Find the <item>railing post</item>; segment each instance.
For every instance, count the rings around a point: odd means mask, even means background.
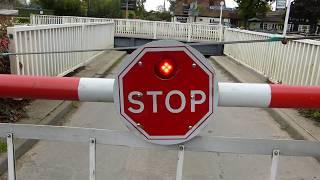
[[[35,15],[33,14],[31,14],[30,20],[30,24],[33,25],[35,24]]]
[[[191,36],[192,26],[190,22],[188,25],[188,31],[187,42],[190,42],[191,40]]]
[[[8,164],[8,180],[16,180],[15,162],[14,149],[13,139],[13,135],[12,133],[8,133],[7,136],[7,148]]]
[[[89,160],[90,166],[89,164],[90,172],[89,180],[95,180],[96,174],[96,139],[94,138],[90,138],[89,156]]]
[[[223,36],[223,30],[224,28],[222,24],[220,24],[220,29],[219,36],[219,40],[221,43]]]
[[[9,47],[9,51],[12,52],[18,52],[19,46],[18,47],[17,34],[17,30],[16,32],[15,27],[8,27],[7,29],[9,36],[9,42],[10,40]],[[15,74],[20,75],[21,69],[20,70],[20,66],[22,69],[22,63],[21,66],[19,60],[21,56],[16,56],[16,55],[14,56],[9,56],[10,62],[10,68],[11,74]]]
[[[86,27],[84,23],[82,24],[81,33],[82,34],[81,41],[81,50],[84,50],[86,48],[85,45],[86,42],[85,42],[87,39],[85,35],[85,33]],[[87,56],[88,52],[86,53],[81,53],[81,56],[83,62]]]
[[[178,148],[179,146],[178,156],[177,167],[176,176],[176,180],[182,180],[183,172],[184,155],[184,145],[179,145]]]
[[[153,22],[153,39],[157,39],[157,26],[156,22]]]
[[[272,157],[272,162],[270,176],[270,180],[276,180],[277,173],[279,161],[280,151],[278,150],[273,150]]]

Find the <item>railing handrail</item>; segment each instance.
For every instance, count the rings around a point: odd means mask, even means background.
[[[283,37],[282,35],[278,34],[272,34],[263,32],[259,32],[255,31],[245,30],[233,28],[226,28],[226,30],[231,31],[243,33],[249,34],[262,36],[270,38],[275,37]],[[316,45],[320,45],[320,41],[308,39],[304,39],[302,40],[293,40],[295,41],[303,43],[314,44]],[[291,36],[287,36],[285,37],[289,37]]]
[[[130,19],[112,18],[101,18],[91,17],[73,16],[64,16],[46,15],[33,15],[31,16],[38,17],[43,17],[60,18],[70,18],[79,19],[96,20],[101,20],[118,21],[136,22],[145,22],[156,23],[173,24],[190,25],[208,26],[211,27],[220,27],[221,25],[210,24],[192,23],[185,23],[177,22],[159,21],[154,21],[139,19]],[[81,22],[75,22],[78,23],[83,23]]]
[[[320,72],[317,67],[319,66],[320,62],[319,58],[320,56],[320,41],[306,39],[300,40],[288,41],[287,44],[282,44],[281,42],[263,43],[237,44],[233,44],[225,45],[224,49],[224,53],[236,61],[253,70],[266,77],[270,80],[277,83],[277,82],[291,85],[320,85]],[[281,37],[280,35],[276,35],[245,30],[227,28],[225,31],[225,38],[227,41],[240,40],[265,39],[270,38],[271,42],[273,37]]]
[[[237,32],[245,33],[250,34],[262,36],[269,37],[282,37],[282,35],[277,34],[273,34],[262,32],[253,31],[241,29],[233,28],[226,28],[226,30]]]
[[[91,22],[87,23],[77,23],[36,25],[30,26],[27,25],[23,26],[8,27],[8,33],[11,34],[12,38],[10,38],[10,52],[35,52],[56,51],[82,49],[95,48],[101,49],[104,48],[110,48],[114,46],[114,22]],[[42,76],[63,76],[84,65],[103,52],[76,52],[72,53],[50,54],[39,55],[39,54],[15,56],[10,56],[10,66],[12,74]]]
[[[67,24],[43,24],[35,26],[23,25],[16,26],[12,27],[8,27],[8,29],[13,29],[17,32],[21,31],[38,30],[47,29],[51,29],[65,27],[80,27],[84,25],[80,23],[69,23]],[[85,23],[86,26],[102,25],[106,24],[104,25],[110,24],[114,24],[114,22],[88,22],[90,23]]]

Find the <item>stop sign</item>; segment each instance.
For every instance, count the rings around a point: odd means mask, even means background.
[[[131,130],[142,136],[147,140],[153,143],[160,144],[175,144],[187,141],[199,133],[201,128],[205,126],[209,118],[212,116],[217,104],[217,98],[213,98],[217,95],[217,84],[213,68],[204,56],[191,47],[180,42],[167,40],[158,41],[152,42],[138,49],[126,58],[116,77],[114,88],[114,99],[116,107],[121,118]]]

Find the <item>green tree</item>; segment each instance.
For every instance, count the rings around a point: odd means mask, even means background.
[[[314,33],[316,30],[317,24],[320,19],[320,0],[295,0],[292,4],[291,9],[290,18],[294,19],[297,24],[299,24],[299,21],[303,20],[305,22],[310,25],[310,33]]]
[[[171,12],[175,12],[176,2],[176,0],[169,0],[170,5],[169,10]]]
[[[54,6],[55,14],[60,15],[71,15],[80,16],[81,14],[81,1],[79,0],[56,0],[56,2]]]
[[[143,19],[145,15],[145,11],[146,13],[145,9],[144,4],[146,1],[147,0],[137,0],[136,8],[135,13],[137,17],[138,18]]]
[[[244,25],[246,29],[248,25],[248,19],[255,17],[256,17],[257,14],[263,15],[263,17],[266,13],[267,12],[271,10],[270,4],[268,3],[275,1],[273,0],[236,0],[236,1],[238,4],[238,13],[240,17],[243,21],[243,25]]]
[[[33,7],[40,7],[44,9],[50,9],[54,10],[56,15],[69,15],[80,16],[82,11],[81,10],[81,0],[32,0],[30,6]]]
[[[39,7],[39,6],[43,8],[44,9],[53,9],[55,5],[55,0],[31,0],[30,5],[32,7]]]
[[[43,8],[44,9],[50,9],[55,10],[55,14],[58,15],[69,15],[80,16],[80,15],[84,16],[88,15],[94,17],[100,17],[117,18],[121,17],[120,4],[120,0],[66,0],[32,0],[31,2],[31,6],[35,7],[39,6]],[[87,6],[90,1],[90,7]]]
[[[170,21],[171,19],[171,17],[170,12],[165,11],[167,12],[151,11],[149,12],[145,12],[145,18],[144,18],[145,20],[158,21]]]
[[[91,5],[91,12],[90,16],[97,17],[116,18],[117,18],[121,17],[121,13],[120,9],[121,3],[120,5],[120,0],[92,0]]]

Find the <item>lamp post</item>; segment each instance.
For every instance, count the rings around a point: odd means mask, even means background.
[[[223,11],[224,1],[221,1],[220,4],[220,23],[219,21],[220,29],[220,34],[219,41],[222,41],[223,30],[222,19]]]
[[[288,24],[290,13],[291,4],[292,0],[289,0],[287,6],[286,14],[284,26],[283,32],[283,36],[285,37],[287,32]]]
[[[223,11],[224,1],[221,1],[220,4],[220,23],[218,24],[222,25],[222,19]]]

